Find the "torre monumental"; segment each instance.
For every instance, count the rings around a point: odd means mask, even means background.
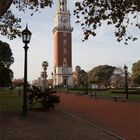
[[[71,23],[70,16],[71,16],[70,12],[67,7],[67,0],[58,0],[58,6],[57,11],[55,17],[55,26],[53,30],[54,38],[54,64],[53,81],[53,85],[73,86],[72,69],[72,34],[73,28],[71,27]]]

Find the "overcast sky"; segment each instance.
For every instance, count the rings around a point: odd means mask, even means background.
[[[107,65],[123,67],[125,63],[131,72],[131,70],[133,63],[137,62],[140,58],[140,39],[134,42],[130,42],[127,46],[122,43],[117,42],[114,36],[114,28],[110,26],[103,25],[99,30],[98,28],[98,35],[94,38],[90,38],[88,41],[82,42],[82,31],[80,25],[75,24],[76,19],[73,14],[74,1],[68,1],[68,6],[71,12],[71,24],[74,29],[72,35],[72,59],[73,71],[77,65],[80,65],[83,70],[87,71],[91,70],[94,66],[109,64]],[[35,13],[35,15],[31,17],[29,12],[23,13],[15,11],[16,15],[22,18],[22,25],[24,30],[27,22],[29,29],[32,33],[31,43],[29,44],[28,57],[28,80],[37,79],[40,75],[42,69],[41,65],[43,61],[48,61],[49,65],[48,70],[48,75],[50,79],[52,70],[53,72],[54,60],[54,40],[52,31],[54,27],[54,18],[56,10],[56,2],[52,8],[48,8],[44,10],[39,13]],[[0,36],[2,41],[9,43],[11,47],[15,61],[11,68],[14,73],[14,78],[22,78],[24,71],[24,52],[22,40],[19,38],[12,40],[8,40],[6,37]],[[136,34],[140,37],[140,32]]]

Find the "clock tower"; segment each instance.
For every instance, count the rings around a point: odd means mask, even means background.
[[[66,87],[67,86],[73,86],[72,69],[72,33],[73,29],[71,26],[70,15],[71,17],[70,12],[67,8],[67,0],[58,0],[58,6],[57,11],[55,17],[55,26],[53,30],[54,38],[54,64],[53,81],[53,85],[62,85]]]

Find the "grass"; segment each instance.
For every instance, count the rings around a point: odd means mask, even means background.
[[[12,95],[10,91],[11,90],[5,89],[1,90],[0,88],[0,111],[11,111],[22,110],[22,102],[23,98],[22,96],[18,96],[18,94],[16,90],[13,90]],[[126,95],[125,94],[113,93],[109,91],[98,91],[96,92],[97,98],[102,99],[107,99],[112,100],[114,95],[120,95],[124,97],[125,99]],[[129,94],[129,101],[140,103],[140,95],[136,94]],[[72,93],[82,93],[83,91],[74,92],[74,90]],[[70,94],[71,92],[72,91],[68,91]]]
[[[17,90],[13,90],[11,95],[11,91],[7,89],[0,89],[0,111],[13,111],[22,110],[23,100],[23,96],[19,96]],[[36,102],[33,106],[33,108],[40,108],[41,106],[41,104],[37,102],[37,104]],[[27,102],[28,108],[29,110],[30,108],[30,107],[28,103]]]
[[[116,93],[118,92],[112,93],[112,92],[108,90],[102,91],[104,90],[99,90],[95,92],[97,93],[96,94],[97,98],[103,99],[107,99],[112,100],[113,98],[113,96],[121,96],[125,98],[126,96],[126,94],[124,93],[119,93],[121,92]],[[140,94],[127,94],[129,95],[129,99],[127,100],[134,102],[139,102],[140,104]],[[69,90],[70,93],[73,93],[78,94],[79,92],[79,94],[83,92],[85,91],[79,91],[75,90],[77,91],[71,90],[73,91]]]
[[[129,100],[135,102],[139,102],[140,104],[140,95],[134,94],[130,94],[129,96]]]
[[[122,96],[124,99],[126,96],[125,92],[124,94],[120,93],[122,94],[118,93],[113,93],[109,91],[97,91],[97,96],[98,98],[109,99],[113,99],[113,96]],[[127,100],[134,102],[139,102],[140,104],[140,95],[136,94],[129,94],[129,91],[128,93],[129,99]]]
[[[108,92],[110,91],[97,91],[96,95],[97,93],[97,98],[108,99],[112,99],[114,95],[115,94]]]
[[[5,89],[1,90],[0,91],[0,111],[8,111],[21,110],[22,108],[22,96],[18,96],[17,91],[15,90],[12,91],[12,95],[10,91],[11,90]]]

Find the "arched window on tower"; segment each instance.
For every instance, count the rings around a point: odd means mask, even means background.
[[[67,45],[67,40],[65,38],[63,41],[63,45]]]
[[[63,60],[63,66],[66,67],[67,65],[67,59],[65,57]]]
[[[65,47],[63,50],[63,54],[67,54],[67,49]]]

